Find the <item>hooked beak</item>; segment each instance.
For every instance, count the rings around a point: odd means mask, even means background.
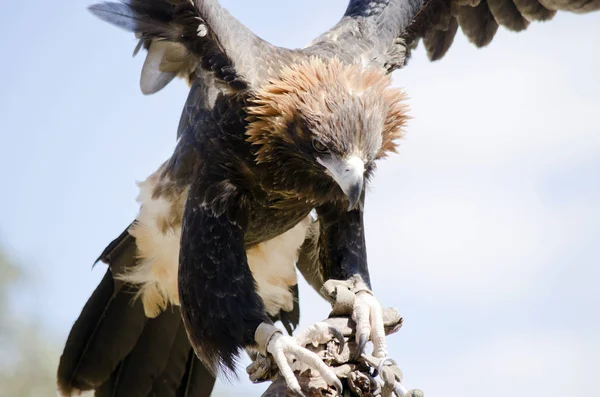
[[[361,196],[364,184],[364,175],[365,165],[363,161],[360,157],[354,155],[343,159],[332,156],[331,158],[324,159],[318,158],[317,161],[325,167],[332,178],[335,180],[346,196],[349,202],[349,206],[348,211],[356,208]]]

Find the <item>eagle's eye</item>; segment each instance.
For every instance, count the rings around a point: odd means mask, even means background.
[[[312,142],[313,147],[317,152],[324,153],[328,152],[328,148],[319,140],[316,137]]]

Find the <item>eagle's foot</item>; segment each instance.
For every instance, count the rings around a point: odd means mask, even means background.
[[[334,338],[343,343],[343,337],[339,331],[325,323],[317,323],[301,333],[298,338],[285,335],[272,324],[262,323],[257,329],[255,336],[259,349],[264,356],[269,355],[276,364],[289,389],[299,396],[303,396],[300,385],[291,367],[291,362],[295,360],[317,371],[326,382],[336,388],[338,394],[342,394],[342,384],[332,369],[326,365],[317,354],[303,347],[310,343],[325,343]]]
[[[379,302],[370,291],[359,291],[356,296],[352,314],[352,318],[356,324],[356,341],[358,345],[356,358],[360,357],[369,339],[372,341],[374,349],[372,355],[375,357],[383,357],[387,356],[387,346],[384,328],[383,311]]]
[[[333,309],[331,315],[334,316],[351,316],[352,320],[356,323],[355,334],[356,342],[358,346],[356,352],[354,359],[358,359],[363,352],[367,342],[371,340],[373,344],[374,348],[372,355],[375,357],[383,357],[387,356],[387,345],[385,336],[383,311],[380,304],[366,284],[359,275],[344,281],[336,280],[330,280],[325,283],[322,289],[322,293],[331,300]]]

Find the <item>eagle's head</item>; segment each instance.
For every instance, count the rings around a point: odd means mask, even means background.
[[[268,170],[269,187],[284,194],[297,197],[315,206],[330,201],[344,202],[352,210],[359,202],[367,181],[375,169],[375,162],[396,150],[397,140],[402,137],[402,129],[407,119],[407,108],[403,101],[405,97],[400,90],[390,87],[391,79],[382,69],[366,70],[357,65],[346,65],[336,59],[325,61],[315,58],[285,68],[266,85],[255,92],[248,107],[249,123],[247,130],[248,141],[255,145],[256,162]]]

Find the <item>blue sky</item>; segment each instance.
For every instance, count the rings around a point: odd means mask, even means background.
[[[428,395],[502,397],[506,389],[517,388],[524,394],[554,396],[592,393],[600,346],[600,322],[598,318],[600,270],[600,78],[600,13],[583,16],[561,14],[549,23],[531,25],[526,32],[517,34],[500,31],[488,49],[476,50],[460,33],[448,55],[440,62],[430,63],[419,48],[407,68],[394,74],[394,83],[407,90],[413,115],[399,154],[382,163],[370,189],[366,209],[367,245],[374,289],[383,305],[397,307],[405,317],[405,327],[389,340],[392,354],[404,369],[406,384],[422,388]],[[27,9],[17,2],[8,2],[3,10],[8,17],[0,27],[3,85],[0,100],[0,179],[4,185],[0,197],[0,241],[14,257],[25,263],[36,284],[17,290],[14,303],[17,310],[38,316],[42,326],[62,344],[74,319],[106,269],[101,265],[92,271],[91,266],[100,251],[137,215],[136,185],[168,157],[173,148],[177,123],[188,88],[178,81],[155,96],[142,96],[138,84],[143,57],[130,58],[136,42],[132,35],[94,19],[87,11],[85,1],[40,2]],[[223,0],[222,4],[262,37],[278,45],[301,47],[334,23],[345,9],[346,0],[292,2]],[[329,308],[305,283],[301,283],[302,328],[326,316]],[[242,385],[249,395],[260,395],[265,386],[251,386],[240,371],[240,383],[218,386],[220,395]]]

